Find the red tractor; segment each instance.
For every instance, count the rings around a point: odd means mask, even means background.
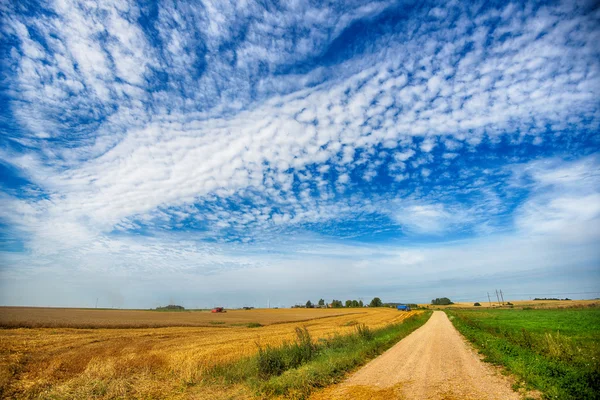
[[[226,312],[223,307],[216,307],[211,310],[212,313],[224,313]]]

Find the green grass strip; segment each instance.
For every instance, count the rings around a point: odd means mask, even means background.
[[[485,357],[485,361],[504,367],[524,382],[527,388],[539,390],[545,399],[600,399],[600,364],[596,357],[599,352],[588,349],[584,354],[574,343],[572,339],[553,332],[538,332],[534,329],[517,328],[504,323],[503,316],[499,313],[489,313],[485,314],[466,311],[446,311],[452,322],[459,332],[475,345]],[[532,314],[530,318],[524,318],[523,326],[527,325],[528,319],[536,317]],[[515,321],[509,321],[514,325]]]

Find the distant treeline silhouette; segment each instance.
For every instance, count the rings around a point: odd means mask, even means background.
[[[168,306],[157,307],[156,310],[161,311],[182,311],[186,309],[182,306],[178,305],[166,305]]]
[[[537,301],[543,301],[541,300],[550,301],[561,301],[561,300],[565,301],[569,301],[572,299],[566,298],[562,299],[556,298],[537,298],[537,297],[532,300]]]

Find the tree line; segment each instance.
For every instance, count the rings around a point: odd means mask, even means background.
[[[344,303],[340,300],[333,299],[329,305],[329,307],[334,308],[360,308],[365,306],[362,300],[346,300]],[[374,297],[368,305],[370,307],[382,307],[383,303],[379,297]],[[319,307],[323,307],[327,306],[324,299],[320,299],[317,304]],[[309,299],[304,307],[309,308],[314,308],[315,306]]]

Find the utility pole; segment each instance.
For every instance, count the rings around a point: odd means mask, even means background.
[[[498,291],[497,289],[495,290],[498,302],[499,306],[500,304],[500,300]]]
[[[504,304],[504,302],[502,290],[500,290],[500,294],[502,301],[503,306]]]
[[[491,302],[490,296],[488,291],[487,293],[488,299],[488,300],[490,308],[492,307]]]

